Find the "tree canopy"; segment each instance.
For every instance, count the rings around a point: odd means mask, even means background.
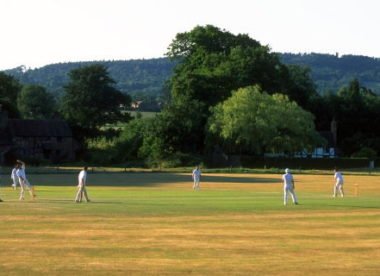
[[[48,93],[44,87],[37,85],[25,85],[22,89],[18,98],[18,108],[23,119],[51,119],[55,113],[56,109],[56,103],[52,95]]]
[[[114,81],[109,75],[105,67],[101,65],[92,65],[72,70],[69,75],[70,79],[69,83],[65,87],[65,93],[62,98],[61,111],[64,118],[75,128],[84,131],[84,135],[91,137],[99,133],[101,127],[109,123],[111,124],[120,121],[125,121],[129,119],[129,116],[121,113],[120,108],[121,105],[129,105],[131,99],[113,87]]]
[[[208,24],[207,26],[198,26],[189,32],[179,33],[169,46],[167,56],[179,61],[169,82],[169,89],[171,93],[170,102],[157,119],[165,122],[157,122],[157,126],[161,126],[160,135],[164,140],[164,144],[176,151],[202,153],[205,149],[205,138],[207,134],[206,124],[210,113],[210,108],[225,100],[231,96],[231,92],[240,88],[256,84],[260,86],[269,93],[280,91],[286,94],[293,100],[299,100],[306,104],[311,94],[315,92],[309,82],[307,71],[289,71],[287,67],[281,63],[277,54],[271,53],[269,47],[262,45],[255,40],[244,34],[235,35],[231,33]]]
[[[213,113],[209,121],[209,128],[211,132],[221,137],[229,147],[229,151],[233,151],[241,153],[260,154],[272,152],[278,153],[281,152],[292,153],[306,149],[310,150],[315,146],[322,141],[315,129],[313,120],[314,116],[300,107],[294,102],[289,100],[287,96],[280,94],[269,95],[256,85],[240,89],[233,93],[230,98],[213,108]]]
[[[287,78],[287,73],[286,66],[281,63],[277,55],[271,52],[267,46],[263,46],[258,42],[247,35],[241,34],[235,35],[210,25],[205,26],[199,26],[188,32],[178,34],[169,47],[167,55],[172,58],[181,60],[174,71],[174,74],[170,82],[172,95],[174,100],[178,97],[186,95],[193,99],[199,100],[205,103],[207,106],[214,105],[230,96],[232,90],[252,84],[259,84],[266,90],[271,92],[285,89],[285,83],[283,80]]]

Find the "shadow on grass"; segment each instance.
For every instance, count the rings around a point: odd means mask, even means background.
[[[75,204],[82,205],[92,205],[92,204],[96,205],[100,204],[105,205],[103,204],[112,205],[120,205],[125,204],[125,202],[115,201],[105,201],[99,200],[101,201],[96,200],[92,200],[89,202],[83,201],[78,203],[73,199],[52,199],[42,198],[42,199],[31,201],[25,201],[25,203],[55,203],[70,204],[77,205]],[[16,201],[14,200],[14,202],[18,202]]]
[[[379,206],[371,206],[355,205],[345,205],[331,204],[327,204],[324,206],[333,207],[339,207],[346,208],[361,209],[359,208],[366,209],[379,209]]]
[[[180,184],[187,183],[192,184],[192,179],[191,174],[187,175],[174,173],[98,173],[94,174],[88,173],[88,186],[99,186],[122,187],[152,187],[164,184]],[[234,183],[241,184],[281,184],[281,178],[275,178],[245,177],[233,175],[229,176],[207,175],[203,175],[201,179],[201,183],[222,184],[230,184]],[[77,186],[77,174],[57,174],[51,175],[47,174],[45,175],[32,175],[29,180],[34,186]]]

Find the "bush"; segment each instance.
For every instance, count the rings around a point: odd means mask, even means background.
[[[107,137],[105,136],[87,141],[87,151],[86,158],[87,160],[97,164],[107,165],[112,164],[119,164],[127,162],[134,161],[141,159],[139,155],[140,148],[142,147],[147,126],[149,123],[149,119],[134,119],[126,124],[118,136],[111,136]]]
[[[90,162],[93,163],[103,165],[107,165],[111,164],[117,160],[117,152],[115,148],[116,143],[116,139],[108,139],[104,137],[99,138],[90,140],[87,141],[87,150],[85,156],[85,160]]]
[[[146,158],[146,163],[148,167],[167,168],[173,168],[187,166],[194,166],[203,164],[202,161],[202,157],[197,155],[192,154],[188,154],[180,152],[175,152],[177,153],[171,154],[171,155],[161,159],[150,156]]]

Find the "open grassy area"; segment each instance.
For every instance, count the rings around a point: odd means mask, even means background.
[[[301,205],[282,206],[282,187],[279,174],[205,174],[201,182],[202,190],[197,192],[191,190],[191,177],[187,174],[163,173],[89,173],[88,193],[93,202],[77,204],[73,202],[76,191],[76,174],[41,174],[29,175],[29,179],[36,187],[38,199],[33,201],[26,196],[26,201],[18,202],[18,193],[10,189],[10,183],[2,176],[0,195],[4,202],[0,203],[0,275],[165,275],[169,274],[220,275],[380,275],[380,176],[347,175],[345,186],[347,197],[331,199],[333,183],[332,175],[295,175],[297,194]]]
[[[129,112],[132,117],[142,116],[140,117],[144,118],[154,118],[159,112],[142,111],[128,111],[128,114]]]

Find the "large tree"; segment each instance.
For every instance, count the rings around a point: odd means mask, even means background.
[[[210,107],[214,106],[228,98],[233,90],[251,85],[257,84],[270,93],[282,91],[295,100],[307,98],[309,95],[299,97],[298,93],[306,93],[303,88],[299,89],[300,84],[305,84],[304,80],[293,82],[296,76],[308,77],[306,72],[289,72],[288,68],[280,62],[277,54],[271,53],[269,47],[262,45],[255,40],[244,34],[235,35],[213,26],[208,25],[195,27],[191,32],[179,33],[169,46],[167,55],[172,58],[180,60],[169,83],[171,94],[171,101],[163,111],[163,115],[156,120],[164,119],[165,122],[156,124],[166,126],[161,132],[164,140],[162,144],[172,148],[176,151],[201,153],[205,150],[206,123],[210,113]],[[292,89],[293,93],[289,93],[288,89]],[[170,133],[170,137],[167,137],[166,133]]]
[[[19,95],[18,100],[18,108],[22,117],[26,119],[51,119],[54,115],[56,108],[56,103],[54,97],[49,93],[48,93],[44,87],[37,85],[25,85],[22,89]]]
[[[271,92],[283,90],[285,83],[283,79],[287,77],[287,69],[279,60],[278,56],[270,51],[267,46],[263,46],[255,40],[244,34],[235,35],[210,25],[195,27],[192,31],[184,33],[179,33],[169,46],[167,55],[172,58],[181,60],[181,62],[175,69],[174,75],[171,80],[172,97],[187,95],[194,99],[204,102],[209,106],[217,103],[225,99],[230,96],[232,90],[252,84],[259,84],[266,90]]]
[[[290,101],[287,96],[280,94],[269,95],[256,85],[237,90],[230,98],[213,108],[213,114],[210,118],[209,123],[209,128],[211,132],[222,138],[229,151],[233,151],[241,153],[258,154],[262,154],[266,152],[283,152],[292,153],[306,149],[310,149],[317,144],[322,142],[315,128],[313,120],[313,115],[299,107],[294,101]]]
[[[69,74],[70,81],[64,88],[65,92],[62,99],[61,111],[63,116],[83,138],[90,137],[94,137],[100,134],[100,128],[108,124],[112,124],[118,121],[125,121],[129,119],[129,115],[123,114],[119,106],[130,104],[130,97],[117,90],[114,86],[114,81],[109,75],[106,68],[101,65],[91,65],[72,70]]]

